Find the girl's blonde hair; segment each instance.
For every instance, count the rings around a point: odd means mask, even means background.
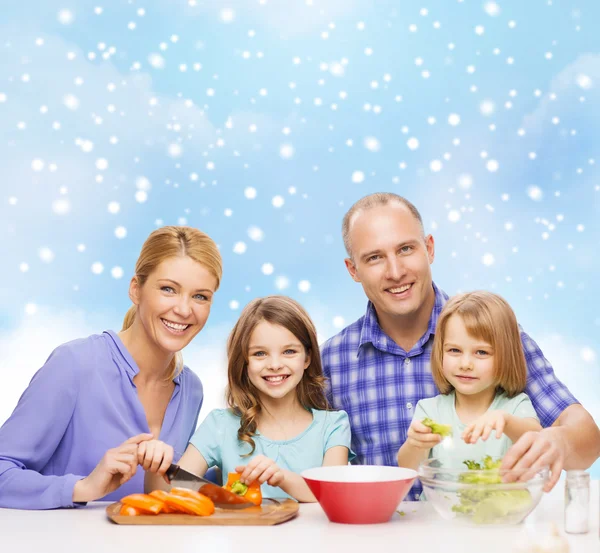
[[[241,418],[238,439],[249,444],[252,450],[244,456],[251,455],[255,449],[255,444],[252,438],[256,433],[257,423],[262,411],[257,388],[250,381],[247,370],[250,338],[256,326],[263,321],[286,328],[300,341],[310,359],[310,363],[296,389],[299,402],[306,409],[329,409],[324,390],[325,384],[315,326],[309,316],[300,304],[288,297],[275,295],[253,300],[243,310],[228,339],[227,345],[228,361],[228,385],[226,394],[228,406]]]
[[[215,292],[219,285],[222,275],[222,259],[215,242],[206,234],[195,228],[183,226],[165,226],[152,232],[144,243],[135,267],[135,272],[140,288],[144,285],[147,279],[164,260],[174,257],[188,257],[202,265],[216,278],[217,284]],[[181,353],[177,352],[169,366],[169,375],[167,380],[173,380],[183,369],[183,359]],[[137,308],[135,304],[126,312],[121,332],[127,329],[133,324],[136,314]]]
[[[437,322],[431,358],[432,375],[435,383],[442,394],[447,394],[454,388],[442,373],[443,348],[448,320],[455,315],[460,316],[470,336],[488,342],[494,351],[494,370],[497,388],[505,392],[511,398],[525,389],[527,378],[527,369],[516,316],[508,303],[501,296],[485,291],[475,291],[455,296],[446,303]]]

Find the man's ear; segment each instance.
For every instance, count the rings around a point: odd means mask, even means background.
[[[435,254],[435,248],[434,239],[432,235],[431,234],[425,237],[425,243],[429,261],[430,264],[432,264],[434,260]]]
[[[139,284],[139,280],[137,276],[133,276],[130,282],[129,289],[129,297],[134,305],[139,305],[140,301],[140,296],[141,288]]]
[[[358,275],[357,276],[357,271],[356,266],[351,258],[345,258],[344,262],[345,262],[346,267],[350,275],[355,282],[360,282],[360,279]]]

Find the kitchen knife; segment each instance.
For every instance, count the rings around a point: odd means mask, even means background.
[[[181,487],[198,491],[212,500],[216,507],[227,509],[242,509],[256,506],[252,503],[246,501],[243,497],[221,487],[206,479],[186,471],[176,464],[171,464],[165,474],[173,487]]]

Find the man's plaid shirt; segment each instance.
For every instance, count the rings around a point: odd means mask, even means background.
[[[344,409],[348,413],[352,430],[352,448],[357,456],[353,463],[361,464],[397,466],[397,451],[407,438],[407,432],[412,420],[414,409],[419,400],[432,397],[439,393],[431,374],[430,357],[437,321],[448,296],[434,285],[435,302],[427,330],[410,351],[406,352],[384,333],[379,325],[373,304],[369,301],[365,315],[326,342],[321,349],[324,374],[328,379],[327,396],[334,409]],[[557,379],[551,366],[536,343],[521,329],[521,338],[528,370],[528,378],[525,393],[530,397],[543,427],[551,426],[564,409],[577,401],[565,386]],[[417,482],[406,499],[416,499],[422,488]]]

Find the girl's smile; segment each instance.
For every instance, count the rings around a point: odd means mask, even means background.
[[[282,399],[290,393],[296,393],[295,389],[301,381],[305,370],[310,365],[310,357],[296,336],[286,328],[280,325],[270,323],[263,320],[256,325],[250,337],[248,355],[248,375],[251,382],[258,390],[260,394],[273,399]]]

